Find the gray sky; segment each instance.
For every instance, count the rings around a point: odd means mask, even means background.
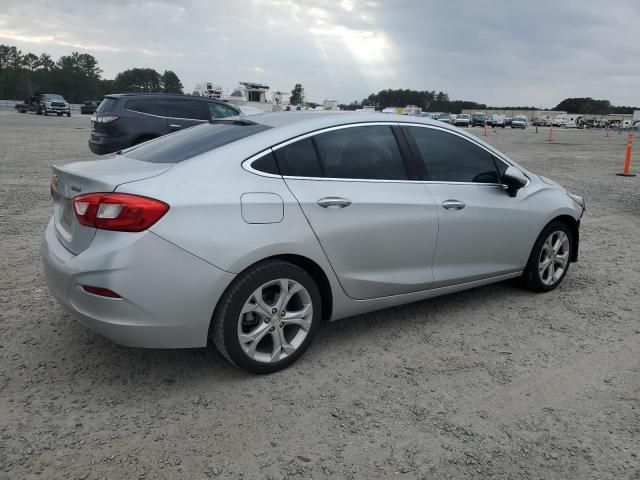
[[[189,93],[198,82],[210,81],[231,90],[239,80],[265,82],[274,90],[290,91],[296,82],[302,83],[308,100],[319,102],[328,97],[347,103],[387,87],[445,91],[454,99],[472,100],[493,105],[529,105],[551,108],[564,98],[586,96],[608,99],[615,105],[640,105],[638,91],[640,40],[640,3],[636,0],[515,1],[337,0],[333,2],[306,0],[189,0],[182,1],[80,0],[35,1],[23,0],[3,0],[0,9],[0,43],[15,45],[24,52],[49,53],[55,58],[75,50],[95,55],[107,79],[130,67],[148,67],[175,70]]]

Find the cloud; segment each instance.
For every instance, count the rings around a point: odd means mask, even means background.
[[[106,77],[135,66],[175,70],[188,91],[201,81],[211,81],[231,90],[240,79],[267,83],[275,90],[290,91],[295,83],[302,83],[309,99],[319,101],[326,97],[348,102],[384,88],[409,88],[447,91],[452,98],[473,100],[495,105],[553,106],[565,97],[586,96],[609,99],[615,104],[638,104],[635,82],[640,70],[635,61],[640,45],[635,34],[640,15],[640,4],[631,0],[617,0],[613,6],[592,0],[516,2],[506,0],[490,2],[452,2],[413,0],[237,0],[233,2],[133,0],[60,0],[56,3],[27,0],[5,0],[0,15],[0,41],[37,54],[47,52],[56,57],[77,50],[95,54]]]

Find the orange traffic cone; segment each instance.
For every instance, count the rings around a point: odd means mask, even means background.
[[[629,173],[631,162],[632,149],[632,145],[634,136],[631,132],[628,135],[624,167],[624,173],[617,173],[618,176],[633,177],[637,175]]]

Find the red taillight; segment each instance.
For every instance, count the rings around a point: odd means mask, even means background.
[[[73,200],[73,207],[76,217],[81,225],[100,229],[130,232],[138,232],[146,230],[158,221],[169,209],[169,205],[161,201],[146,197],[131,194],[119,193],[90,193],[77,196]]]
[[[122,298],[120,295],[113,291],[105,288],[85,285],[82,285],[82,289],[87,292],[95,295],[110,298],[118,299]]]
[[[111,123],[119,119],[119,116],[111,114],[95,114],[91,117],[91,121],[98,123],[106,124]]]

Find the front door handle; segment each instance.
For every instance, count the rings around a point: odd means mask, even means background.
[[[327,208],[331,207],[344,208],[349,206],[353,203],[351,201],[345,198],[337,197],[326,197],[318,200],[317,203],[320,207]]]
[[[443,202],[442,205],[445,209],[460,210],[464,208],[466,206],[464,202],[457,200],[450,199]]]
[[[171,124],[169,125],[170,129],[175,130],[177,130],[182,128],[182,125],[176,124]]]

